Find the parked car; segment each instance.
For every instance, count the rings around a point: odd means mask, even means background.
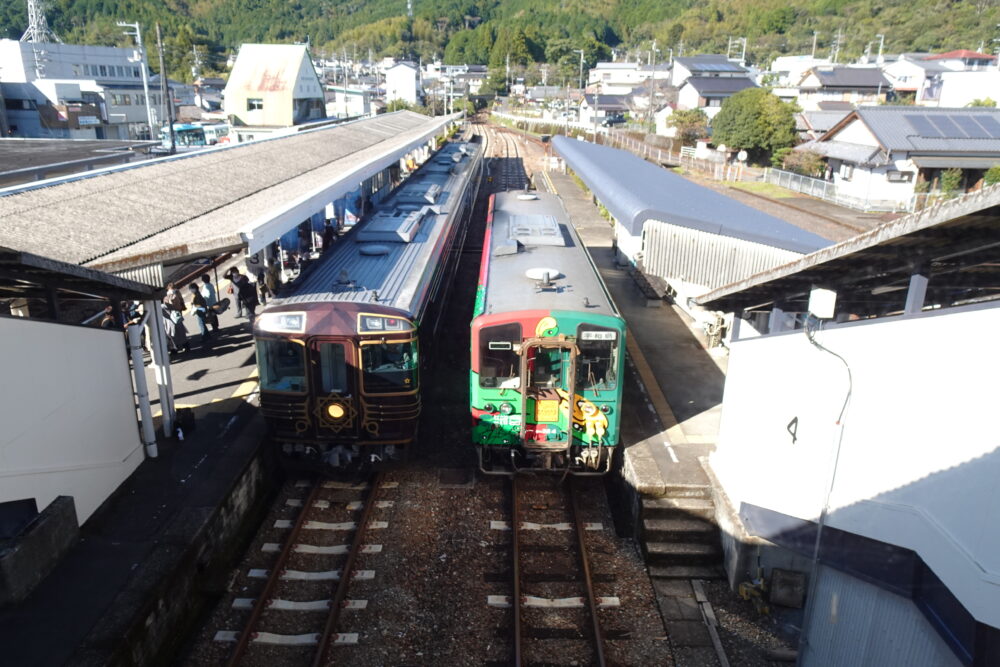
[[[613,114],[608,116],[601,122],[602,126],[606,127],[610,127],[614,125],[625,124],[625,119],[623,114]]]

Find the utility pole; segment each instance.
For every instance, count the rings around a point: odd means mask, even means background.
[[[580,54],[579,79],[579,86],[582,95],[583,88],[582,77],[583,72],[584,56],[584,51],[580,49],[575,49],[574,51]]]
[[[117,26],[132,28],[134,32],[122,31],[127,35],[135,37],[137,46],[137,59],[140,65],[144,94],[144,99],[150,140],[154,139],[153,131],[154,125],[152,114],[152,108],[149,98],[148,73],[148,66],[146,60],[146,54],[143,46],[140,27],[138,23],[117,22]]]
[[[811,58],[815,59],[817,44],[818,31],[814,30],[813,33],[812,49]]]
[[[169,154],[176,154],[176,142],[173,124],[173,118],[172,101],[169,94],[168,78],[164,62],[164,55],[160,25],[156,22],[157,45],[158,51],[160,72],[161,94],[163,96],[166,120],[168,124],[170,141]]]
[[[27,0],[28,27],[20,39],[21,42],[31,42],[38,43],[51,42],[62,43],[60,39],[51,30],[48,26],[44,12],[45,8],[43,0]]]
[[[197,48],[197,45],[192,45],[193,55],[193,59],[192,72],[193,80],[197,80],[199,77],[202,63],[200,54]]]
[[[883,34],[877,34],[876,36],[880,41],[877,59],[876,58],[876,63],[879,65],[883,64],[884,61],[883,56],[883,51],[885,35]]]

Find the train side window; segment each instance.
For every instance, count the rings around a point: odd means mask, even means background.
[[[260,386],[261,390],[302,393],[306,391],[304,346],[297,341],[286,339],[257,339],[257,358],[260,377]]]
[[[326,393],[334,393],[344,394],[348,392],[347,373],[344,345],[339,343],[323,343],[319,346],[320,352],[320,362],[322,391]]]
[[[584,324],[578,327],[577,344],[580,353],[577,359],[576,384],[578,389],[595,391],[616,389],[618,380],[619,360],[619,333],[614,329]]]
[[[362,361],[365,391],[372,393],[390,393],[414,391],[417,387],[417,377],[418,361],[416,340],[397,342],[385,342],[362,345]]]
[[[482,388],[496,388],[517,389],[520,385],[519,371],[520,363],[519,357],[515,349],[521,342],[521,326],[517,323],[485,327],[481,329],[479,337],[480,361],[479,383]]]

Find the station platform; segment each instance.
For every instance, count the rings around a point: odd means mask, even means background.
[[[247,518],[263,507],[269,466],[261,465],[263,423],[249,400],[255,391],[253,347],[248,322],[230,311],[220,316],[220,334],[211,347],[202,347],[193,317],[184,317],[192,332],[190,352],[178,354],[171,364],[176,404],[194,408],[196,429],[184,432],[184,439],[166,438],[158,427],[158,458],[146,460],[80,529],[79,538],[56,567],[23,602],[0,610],[0,662],[9,665],[93,665],[154,663],[164,635],[157,633],[182,619],[189,624],[197,620],[199,611],[186,593],[194,586],[201,591],[223,586],[228,567],[221,569],[220,555],[233,553],[218,546],[239,543]],[[153,413],[158,411],[155,386],[148,366]]]
[[[678,306],[666,304],[658,308],[651,308],[627,271],[617,265],[613,248],[611,223],[602,216],[590,196],[568,175],[551,170],[542,177],[544,185],[560,195],[575,227],[589,250],[628,326],[628,353],[641,384],[643,406],[631,406],[634,418],[624,420],[622,437],[630,482],[641,495],[661,496],[667,489],[709,485],[699,459],[712,452],[717,441],[728,357],[722,349],[709,350],[706,336]]]
[[[186,318],[191,334],[191,351],[177,356],[171,364],[176,406],[194,409],[197,428],[184,433],[183,441],[158,433],[158,458],[145,460],[137,470],[80,530],[80,538],[54,570],[22,603],[0,610],[0,649],[4,665],[84,665],[135,664],[162,661],[165,628],[191,627],[198,620],[197,591],[223,590],[231,556],[249,536],[274,484],[262,442],[263,423],[253,403],[256,390],[254,354],[248,322],[230,309],[220,316],[220,334],[210,346],[202,346],[193,317]],[[628,273],[615,265],[610,226],[584,191],[566,175],[550,173],[551,184],[561,197],[629,326],[629,357],[641,382],[627,388],[623,439],[630,482],[640,493],[658,495],[671,486],[706,482],[698,458],[711,452],[717,436],[726,360],[708,352],[705,338],[675,307],[649,308]],[[147,368],[154,414],[159,410],[151,370]],[[219,297],[227,297],[223,280]]]

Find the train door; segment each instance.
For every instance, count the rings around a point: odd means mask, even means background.
[[[526,341],[521,350],[521,377],[526,379],[522,394],[522,416],[521,437],[526,448],[544,451],[566,451],[572,442],[572,411],[570,403],[575,391],[575,369],[577,349],[574,344],[563,341]]]
[[[356,385],[356,372],[352,362],[355,357],[354,347],[350,341],[320,338],[310,341],[310,354],[312,361],[313,385],[316,389],[314,411],[319,436],[342,436],[348,438],[356,437],[360,428],[358,392]]]

